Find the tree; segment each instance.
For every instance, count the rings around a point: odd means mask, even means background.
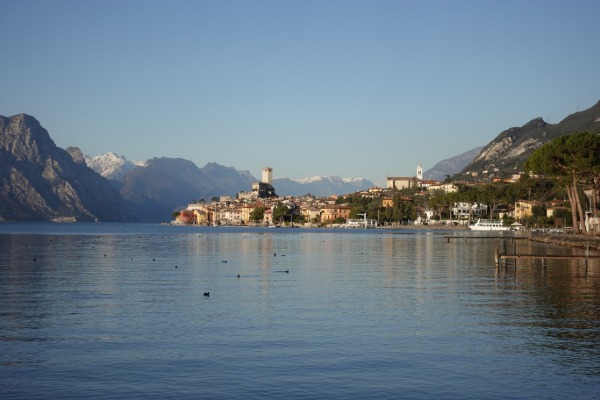
[[[263,220],[265,211],[266,211],[266,208],[262,206],[261,206],[254,208],[250,214],[249,217],[251,221],[259,221]]]
[[[273,221],[276,222],[283,222],[286,218],[289,220],[291,214],[291,210],[280,202],[278,202],[278,204],[274,207],[273,212]]]
[[[580,190],[581,186],[593,186],[600,175],[600,135],[589,133],[575,133],[557,138],[534,151],[525,163],[525,168],[535,173],[542,173],[552,177],[566,190],[570,203],[573,222],[573,229],[575,233],[588,233],[585,224],[585,216],[581,201]]]

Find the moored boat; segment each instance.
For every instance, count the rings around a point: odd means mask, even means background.
[[[503,225],[503,220],[485,220],[479,219],[475,224],[469,225],[469,229],[473,230],[484,231],[505,231],[510,230],[510,227]]]

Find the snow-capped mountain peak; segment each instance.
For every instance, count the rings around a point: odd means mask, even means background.
[[[280,196],[298,196],[310,193],[317,196],[327,196],[364,190],[374,186],[372,182],[364,178],[343,178],[336,176],[315,176],[306,178],[292,179],[286,178],[274,179],[273,185]]]
[[[314,183],[321,182],[338,183],[340,182],[353,184],[357,183],[361,183],[366,180],[363,178],[352,178],[354,177],[347,178],[343,178],[336,176],[313,176],[313,177],[294,179],[292,181],[302,184]]]
[[[85,160],[87,165],[102,176],[108,179],[114,180],[118,180],[128,172],[139,166],[144,166],[145,162],[127,160],[124,156],[112,152],[108,152],[104,154],[92,157],[86,155]]]

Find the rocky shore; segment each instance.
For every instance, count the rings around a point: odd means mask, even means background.
[[[531,236],[529,240],[542,243],[564,246],[567,246],[584,249],[588,248],[588,244],[590,250],[600,251],[600,237],[596,237],[580,235],[554,234],[537,234]]]

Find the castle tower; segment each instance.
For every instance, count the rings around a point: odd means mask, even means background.
[[[421,164],[419,164],[417,168],[416,174],[416,178],[420,180],[423,180],[423,169]]]
[[[267,184],[272,185],[272,170],[274,170],[270,167],[264,167],[262,171],[262,182]]]

